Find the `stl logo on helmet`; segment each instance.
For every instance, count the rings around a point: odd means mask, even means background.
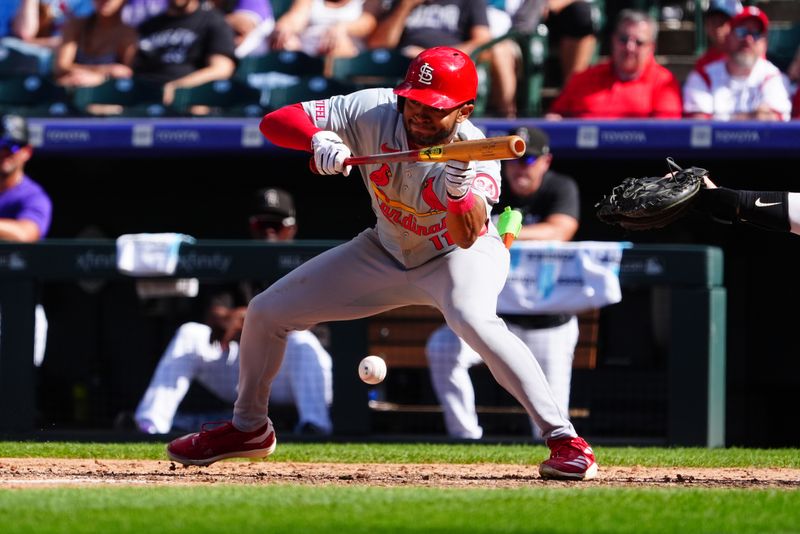
[[[420,67],[418,81],[423,84],[430,85],[433,80],[433,68],[427,63],[425,63]]]

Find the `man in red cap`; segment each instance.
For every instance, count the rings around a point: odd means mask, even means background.
[[[725,56],[725,41],[731,30],[730,23],[732,18],[742,11],[743,7],[739,0],[711,0],[708,7],[703,16],[703,25],[707,43],[706,51],[695,61],[694,70],[701,70],[704,66]]]
[[[684,113],[689,118],[724,120],[750,120],[783,121],[789,120],[791,104],[780,70],[766,58],[769,21],[765,13],[755,6],[747,6],[730,21],[731,31],[725,41],[726,56],[705,66],[702,70],[690,73],[683,87]]]

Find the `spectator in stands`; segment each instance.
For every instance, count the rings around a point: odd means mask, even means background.
[[[366,49],[366,39],[375,30],[381,9],[379,0],[294,0],[289,8],[276,22],[275,28],[269,39],[271,49],[301,51],[311,56],[352,57]]]
[[[27,122],[23,117],[15,115],[5,115],[0,118],[0,240],[18,242],[35,242],[46,237],[50,227],[52,214],[52,202],[48,194],[40,185],[25,174],[25,166],[32,156],[33,150],[29,143],[29,135]],[[34,364],[38,366],[43,362],[47,329],[47,320],[43,307],[37,304],[35,317]]]
[[[5,0],[9,5],[18,5],[12,26],[11,34],[26,42],[43,46],[52,50],[60,44],[60,32],[69,18],[88,16],[94,11],[92,0]]]
[[[479,61],[487,61],[490,68],[491,83],[489,108],[499,117],[512,118],[517,117],[517,98],[516,91],[518,83],[518,73],[521,69],[521,51],[516,41],[509,39],[496,42],[485,54],[480,56]],[[496,39],[514,30],[530,33],[537,25],[541,17],[541,10],[544,5],[541,0],[525,0],[521,1],[507,0],[488,0],[487,13],[491,39]],[[525,22],[531,26],[524,29],[519,28],[519,21],[515,16],[522,10],[534,10],[533,17],[526,17]]]
[[[163,85],[163,103],[168,106],[173,102],[175,89],[196,86],[212,81],[231,78],[236,66],[233,31],[219,11],[213,7],[201,6],[200,0],[169,0],[167,11],[148,19],[139,26],[138,50],[134,62],[134,73],[138,77]]]
[[[215,294],[209,301],[204,322],[187,322],[179,328],[162,356],[149,385],[136,410],[134,418],[139,430],[152,434],[170,432],[179,406],[188,391],[192,381],[196,380],[223,401],[232,403],[236,399],[239,368],[238,355],[239,341],[246,311],[246,306],[237,306],[231,292],[226,291]],[[328,409],[332,401],[332,359],[312,331],[295,331],[288,334],[285,361],[271,387],[270,403],[296,405],[299,421],[294,431],[304,434],[328,435],[333,431]],[[297,232],[293,200],[287,192],[279,189],[269,188],[257,192],[258,212],[250,218],[251,235],[255,239],[270,241],[290,241]]]
[[[510,206],[523,212],[523,225],[517,239],[529,240],[570,241],[579,227],[580,203],[578,186],[572,177],[554,172],[550,168],[553,158],[549,148],[549,138],[545,132],[537,128],[521,128],[508,133],[522,136],[527,141],[526,154],[522,158],[503,162],[503,176],[508,187],[504,189],[498,206]],[[447,325],[443,325],[429,337],[426,348],[432,385],[443,410],[446,429],[449,435],[456,438],[477,439],[482,438],[483,430],[479,424],[475,405],[475,395],[468,369],[482,362],[481,357],[453,332]],[[577,316],[569,314],[547,315],[513,315],[503,314],[502,317],[510,329],[530,348],[540,365],[563,413],[568,414],[573,357],[578,338]],[[541,430],[531,421],[534,439],[541,439]]]
[[[730,20],[742,10],[742,3],[738,0],[711,0],[708,8],[705,12],[703,18],[704,31],[707,42],[706,51],[695,61],[694,70],[700,71],[708,64],[724,57],[726,53],[725,48],[725,41],[731,30]]]
[[[247,55],[257,55],[266,53],[268,49],[266,38],[268,33],[274,28],[275,21],[269,0],[211,0],[214,6],[224,14],[226,22],[233,28],[237,57],[243,57]],[[247,52],[241,52],[243,43],[255,31],[258,35],[257,42],[247,46]]]
[[[0,33],[4,45],[24,53],[37,57],[40,63],[40,74],[47,76],[51,74],[54,50],[60,45],[62,28],[71,17],[87,17],[94,11],[92,0],[3,0],[0,10],[0,29],[6,33]],[[10,24],[2,19],[13,13],[13,19]]]
[[[202,0],[207,4],[216,8],[224,14],[226,22],[230,25],[234,32],[234,40],[237,51],[236,56],[241,57],[253,54],[261,54],[267,52],[266,36],[274,26],[274,19],[270,0]],[[167,9],[168,0],[128,0],[122,12],[122,18],[123,22],[133,27],[137,27],[146,20],[162,13]],[[259,33],[260,39],[256,38],[257,43],[247,44],[240,54],[239,49],[245,44],[245,40],[254,33]]]
[[[533,32],[541,20],[548,25],[550,48],[557,50],[562,73],[560,86],[575,72],[583,70],[590,65],[595,51],[597,30],[591,1],[577,0],[489,0],[488,15],[492,40],[512,30],[527,33]],[[489,64],[492,81],[490,99],[492,108],[498,116],[509,118],[516,117],[516,90],[521,57],[519,46],[513,40],[504,40],[493,45],[490,50]]]
[[[689,74],[683,88],[684,111],[687,118],[725,120],[750,120],[783,121],[790,119],[791,102],[780,70],[765,58],[769,23],[766,14],[757,7],[747,6],[730,21],[731,31],[725,39],[726,56],[705,66],[702,71],[694,71]]]
[[[137,35],[135,29],[122,23],[121,10],[127,0],[94,0],[95,13],[87,17],[70,19],[64,29],[62,42],[56,51],[54,67],[54,77],[59,84],[67,86],[91,86],[98,85],[109,78],[129,78],[133,75],[132,66],[137,46]]]
[[[485,0],[393,0],[390,7],[381,17],[375,30],[368,41],[369,47],[398,48],[407,56],[413,58],[425,49],[437,46],[449,46],[470,54],[479,46],[488,42],[491,37],[487,14],[487,6]]]
[[[623,9],[618,15],[611,41],[611,56],[609,60],[577,73],[568,81],[560,95],[554,101],[545,117],[549,119],[573,118],[680,118],[682,114],[680,85],[673,73],[657,63],[654,56],[657,34],[657,23],[650,15],[637,10]]]
[[[591,0],[548,0],[544,19],[549,31],[549,42],[551,47],[557,51],[561,72],[561,87],[567,82],[573,74],[583,71],[592,64],[597,44],[598,27],[596,17],[593,12],[594,7]]]

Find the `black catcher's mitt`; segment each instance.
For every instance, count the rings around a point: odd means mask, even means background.
[[[627,230],[643,230],[661,228],[683,216],[693,203],[703,185],[703,177],[709,174],[707,170],[696,167],[682,169],[670,158],[666,158],[670,174],[663,177],[626,178],[596,205],[598,218],[607,224],[618,225]]]

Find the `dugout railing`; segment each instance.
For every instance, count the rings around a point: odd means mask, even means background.
[[[725,373],[726,291],[723,285],[723,256],[720,248],[697,245],[636,245],[623,253],[620,278],[623,289],[652,288],[664,295],[667,348],[667,418],[665,442],[670,445],[720,447],[725,445]],[[42,431],[35,429],[36,402],[35,369],[33,365],[34,313],[38,285],[52,281],[105,280],[132,279],[117,270],[115,240],[46,240],[35,244],[0,243],[0,434],[8,437],[35,436]],[[249,241],[200,241],[182,246],[175,277],[195,277],[203,281],[226,281],[244,279],[275,279],[337,243],[330,241],[297,241],[293,243],[264,243]],[[334,402],[332,413],[337,436],[365,436],[370,434],[369,386],[360,382],[355,370],[358,362],[369,350],[368,320],[331,323],[330,351],[334,356]]]

